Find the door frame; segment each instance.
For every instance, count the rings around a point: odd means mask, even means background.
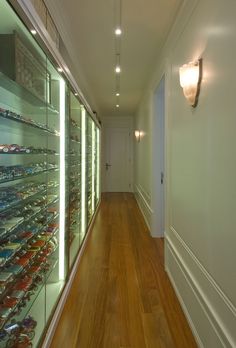
[[[102,192],[107,192],[106,189],[105,175],[106,145],[106,130],[109,129],[128,129],[130,135],[129,138],[130,163],[130,168],[129,175],[131,187],[130,186],[129,192],[133,192],[133,143],[134,139],[133,122],[133,117],[131,116],[123,116],[117,117],[115,116],[111,117],[107,116],[109,117],[103,117],[102,119],[102,123],[101,146],[101,176],[102,182],[101,184]]]
[[[152,105],[153,109],[152,128],[152,171],[151,175],[152,185],[152,193],[151,200],[152,208],[151,227],[150,231],[152,236],[159,238],[164,237],[166,226],[166,184],[167,180],[166,151],[166,91],[166,76],[167,75],[163,74],[156,87],[153,94],[153,101]],[[163,172],[163,184],[161,184],[161,172]]]

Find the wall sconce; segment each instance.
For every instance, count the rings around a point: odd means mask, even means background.
[[[200,91],[200,86],[202,75],[202,59],[199,59],[199,60],[185,64],[179,69],[180,83],[180,84],[183,89],[183,91],[184,95],[188,102],[192,107],[196,107],[197,106],[198,98]]]
[[[135,130],[135,137],[138,143],[139,141],[140,143],[141,135],[141,131],[137,130]]]

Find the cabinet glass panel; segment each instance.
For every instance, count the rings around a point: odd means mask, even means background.
[[[93,213],[93,192],[92,192],[94,187],[93,182],[94,167],[94,163],[93,142],[94,142],[93,135],[93,122],[90,116],[87,113],[86,124],[87,122],[86,133],[86,176],[87,180],[86,185],[86,189],[87,217],[86,215],[87,220],[87,224],[88,226],[91,221],[91,220]]]
[[[86,161],[87,157],[87,139],[86,134],[87,124],[87,120],[86,111],[83,105],[81,105],[81,240],[83,240],[85,236],[87,229],[87,196],[86,192],[87,178]]]
[[[96,138],[95,139],[96,143],[95,150],[96,171],[95,180],[95,206],[97,207],[98,204],[100,199],[100,130],[97,126],[96,128],[95,135]]]
[[[66,224],[67,215],[66,217],[67,200],[66,191],[67,193],[66,180],[67,164],[66,159],[67,147],[66,141],[67,135],[68,105],[66,97],[67,95],[67,86],[64,80],[48,60],[47,62],[47,70],[50,75],[50,91],[49,95],[50,99],[47,105],[47,123],[49,128],[55,132],[59,137],[48,133],[47,140],[47,147],[49,150],[47,156],[47,162],[50,167],[52,165],[59,169],[56,172],[48,171],[47,176],[48,187],[47,192],[47,204],[54,202],[47,209],[50,221],[47,225],[48,227],[46,239],[50,245],[50,257],[48,260],[48,266],[49,270],[45,282],[46,287],[45,290],[46,297],[45,306],[46,321],[48,320],[63,288],[67,274],[67,263],[68,263],[66,251],[67,247]]]
[[[79,249],[82,242],[82,233],[81,210],[81,192],[82,188],[81,179],[81,116],[81,107],[80,103],[71,91],[70,93],[70,150],[69,154],[70,158],[69,176],[70,180],[70,189],[69,216],[69,230],[70,262],[70,266],[72,266]]]
[[[66,83],[53,67],[6,1],[1,1],[0,6],[0,347],[13,346],[18,346],[16,342],[22,342],[26,347],[32,344],[35,348],[40,340],[48,319],[57,301],[65,280],[67,272],[65,224],[66,220],[66,185],[65,181],[66,165],[65,159],[66,147]]]

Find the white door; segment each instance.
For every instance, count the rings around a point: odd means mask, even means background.
[[[131,151],[130,144],[130,132],[128,128],[105,128],[105,155],[103,161],[103,172],[105,175],[105,192],[131,192],[131,160],[130,155]]]

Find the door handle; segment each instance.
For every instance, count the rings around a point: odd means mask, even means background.
[[[104,165],[106,166],[106,170],[108,170],[108,169],[111,165],[107,163]]]
[[[164,174],[165,173],[161,172],[161,184],[163,184],[164,180]]]

